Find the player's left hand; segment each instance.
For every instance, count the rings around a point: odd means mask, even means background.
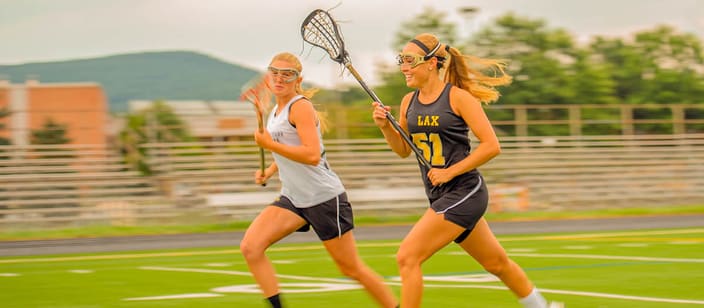
[[[445,183],[451,181],[454,176],[448,169],[442,168],[431,168],[429,172],[427,174],[428,178],[434,186],[438,186]]]

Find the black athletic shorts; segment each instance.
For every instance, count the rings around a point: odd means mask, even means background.
[[[458,187],[445,193],[439,198],[435,200],[431,200],[431,208],[438,214],[443,214],[445,219],[458,225],[466,229],[459,237],[455,239],[455,242],[460,243],[466,238],[477,223],[485,213],[488,206],[488,191],[483,179],[481,176],[477,176],[471,184],[464,187]]]
[[[302,232],[306,232],[312,227],[321,241],[329,240],[341,236],[354,228],[352,207],[348,200],[346,192],[343,193],[332,199],[308,208],[296,208],[293,204],[287,197],[281,196],[271,204],[272,205],[287,209],[293,212],[304,219],[308,223],[296,231]]]

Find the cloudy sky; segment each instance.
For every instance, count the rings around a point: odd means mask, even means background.
[[[461,31],[471,31],[510,11],[522,16],[545,19],[550,27],[565,28],[583,41],[594,35],[624,36],[635,31],[652,28],[658,24],[669,24],[680,30],[697,34],[704,39],[704,0],[436,0],[262,0],[254,1],[232,0],[0,0],[0,64],[15,64],[86,58],[145,51],[188,50],[204,53],[222,60],[262,70],[273,55],[281,51],[289,51],[301,55],[306,79],[321,85],[330,86],[341,82],[355,83],[350,75],[339,76],[339,67],[325,56],[322,51],[303,46],[300,36],[300,23],[311,10],[318,8],[328,9],[337,6],[331,13],[339,21],[354,65],[367,80],[374,84],[373,63],[393,61],[392,40],[401,23],[410,19],[429,6],[447,13],[449,20],[457,22]],[[457,13],[460,7],[475,7],[480,10],[469,20]]]

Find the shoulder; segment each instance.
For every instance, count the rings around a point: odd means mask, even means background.
[[[455,101],[464,102],[472,102],[474,101],[479,102],[479,100],[466,90],[453,85],[450,90],[450,100],[451,102]]]
[[[452,86],[450,90],[449,101],[450,107],[454,113],[463,116],[467,114],[471,109],[476,108],[481,108],[481,103],[479,100],[466,90],[455,86]]]
[[[295,110],[299,110],[314,109],[313,103],[307,98],[306,97],[302,97],[291,103],[289,107],[292,113]]]
[[[308,118],[312,120],[316,118],[316,111],[312,103],[308,98],[303,97],[289,104],[289,121],[294,124],[299,121],[308,121]]]
[[[408,93],[402,98],[401,103],[401,107],[408,106],[410,102],[414,95],[415,91],[413,91]]]

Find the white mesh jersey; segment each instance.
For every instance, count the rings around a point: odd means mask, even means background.
[[[291,200],[296,207],[303,208],[311,207],[336,197],[346,191],[339,177],[330,169],[324,154],[324,148],[322,140],[322,135],[318,125],[318,135],[321,151],[321,159],[316,166],[300,163],[289,159],[276,153],[271,153],[278,167],[279,177],[282,184],[281,194]],[[279,114],[276,114],[276,105],[270,113],[267,122],[267,128],[274,141],[288,145],[300,145],[301,141],[295,127],[289,122],[289,114],[292,104],[301,99],[307,99],[301,95],[297,95],[286,104]]]

